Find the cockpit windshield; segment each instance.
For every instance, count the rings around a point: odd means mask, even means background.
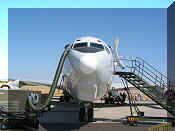
[[[100,44],[94,43],[91,42],[90,44],[90,48],[91,47],[99,49],[104,50],[104,46]]]
[[[94,53],[101,51],[102,51],[104,50],[104,46],[101,44],[99,44],[91,42],[90,43],[86,42],[82,42],[80,43],[76,43],[73,45],[73,49],[77,50],[81,52]]]
[[[74,48],[78,48],[87,47],[88,45],[88,43],[87,42],[84,42],[75,44],[74,45],[73,49]]]

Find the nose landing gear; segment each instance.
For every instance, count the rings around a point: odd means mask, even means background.
[[[93,122],[94,115],[93,104],[91,103],[82,103],[84,104],[80,104],[80,108],[79,117],[80,122]]]

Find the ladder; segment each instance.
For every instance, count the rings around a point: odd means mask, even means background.
[[[151,65],[141,58],[137,57],[132,57],[128,58],[126,57],[122,57],[121,59],[125,66],[125,68],[126,69],[122,70],[115,69],[114,75],[118,75],[122,78],[124,79],[139,90],[150,98],[167,111],[174,116],[175,116],[175,102],[173,104],[173,100],[175,101],[175,92],[173,86],[174,85],[166,76],[162,74],[153,67]],[[164,92],[167,92],[168,96],[164,95],[167,94]]]

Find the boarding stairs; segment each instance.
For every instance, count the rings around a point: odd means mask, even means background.
[[[175,116],[175,101],[174,94],[172,93],[174,90],[174,85],[169,79],[154,68],[144,60],[140,58],[136,57],[132,57],[128,58],[126,57],[122,57],[121,60],[125,66],[125,69],[121,70],[117,69],[115,69],[114,75],[119,75],[120,77],[128,82],[139,90],[150,98],[155,102],[174,116]],[[167,93],[168,96],[164,95],[167,94],[164,92],[168,92]]]

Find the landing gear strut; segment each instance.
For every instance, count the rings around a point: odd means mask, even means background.
[[[91,103],[82,103],[84,104],[80,104],[80,108],[79,117],[80,122],[92,122],[93,120],[94,115],[93,104]]]

